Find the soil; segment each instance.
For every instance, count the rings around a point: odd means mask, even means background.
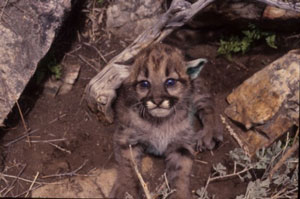
[[[100,24],[99,35],[94,38],[90,35],[83,37],[91,28],[91,21],[81,17],[80,24],[77,20],[73,20],[65,27],[73,26],[69,29],[63,29],[81,36],[75,37],[73,33],[69,40],[69,33],[63,33],[56,41],[51,50],[62,57],[61,64],[65,67],[70,67],[74,64],[79,64],[81,68],[79,76],[71,92],[53,97],[43,93],[43,83],[37,84],[34,79],[29,84],[19,100],[27,128],[34,132],[30,137],[31,145],[26,137],[12,144],[6,145],[11,141],[15,140],[26,133],[19,112],[15,106],[6,123],[6,127],[0,129],[1,135],[1,172],[7,176],[0,175],[0,191],[9,185],[14,184],[13,188],[4,196],[11,197],[19,196],[24,197],[31,184],[22,180],[17,180],[8,176],[17,176],[33,180],[39,171],[38,181],[52,182],[65,177],[42,178],[46,176],[73,171],[86,162],[77,174],[86,174],[94,168],[112,168],[115,163],[113,156],[112,137],[114,130],[114,125],[105,125],[98,121],[95,115],[88,108],[84,98],[84,89],[89,82],[98,72],[88,64],[83,61],[79,56],[83,57],[92,65],[100,70],[105,66],[105,62],[93,48],[85,44],[86,43],[96,47],[108,61],[124,49],[129,43],[106,32],[104,23]],[[264,43],[257,43],[249,52],[233,56],[233,61],[229,61],[223,57],[217,54],[218,42],[223,30],[213,30],[219,32],[206,41],[189,42],[188,47],[178,40],[176,45],[183,46],[189,58],[206,57],[209,61],[201,75],[210,87],[216,101],[216,108],[221,115],[227,105],[226,96],[235,88],[254,73],[295,47],[295,40],[287,40],[283,38],[297,33],[285,33],[277,34],[277,43],[278,49],[272,49]],[[232,170],[233,164],[229,159],[228,152],[239,146],[234,139],[224,129],[224,141],[215,150],[199,153],[196,158],[191,176],[191,190],[196,190],[204,186],[209,176],[212,172],[212,166],[221,163]],[[238,177],[210,183],[207,191],[217,199],[229,199],[245,193],[247,182],[241,182]],[[152,191],[156,185],[157,176],[161,176],[164,171],[163,159],[152,157],[155,163],[153,174],[145,180],[149,182]],[[52,142],[55,146],[45,142],[33,142],[39,140],[52,140],[55,139],[63,139],[63,141]],[[167,43],[175,43],[171,36]],[[102,5],[102,10],[107,5]],[[69,47],[59,48],[64,45]]]

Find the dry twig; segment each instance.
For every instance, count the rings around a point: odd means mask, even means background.
[[[16,101],[16,103],[19,113],[21,117],[22,122],[25,130],[25,134],[27,134],[27,141],[28,141],[30,147],[31,147],[30,138],[30,136],[26,133],[28,133],[29,130],[24,119],[22,111],[19,105],[18,101]]]
[[[27,190],[13,197],[18,198],[22,196],[27,193]],[[33,191],[41,187],[43,185],[41,184],[40,184],[35,187],[30,190]]]
[[[63,138],[61,138],[59,139],[45,140],[31,140],[31,143],[46,143],[57,142],[64,141],[67,139]]]
[[[23,172],[27,165],[25,164],[16,177],[6,191],[2,196],[3,197],[5,197],[14,187],[15,182],[17,181]]]
[[[143,178],[141,174],[138,169],[138,167],[134,159],[131,145],[129,145],[130,150],[131,160],[133,164],[134,169],[141,184],[144,191],[145,195],[147,199],[152,199],[150,192],[147,185],[143,179]]]
[[[247,71],[248,71],[248,68],[242,63],[234,59],[230,60],[237,65],[239,69],[241,68]]]
[[[285,162],[288,158],[292,156],[295,151],[299,148],[299,142],[297,142],[290,148],[289,148],[281,158],[272,169],[270,172],[269,176],[270,180],[274,174]]]
[[[222,123],[224,124],[227,130],[230,134],[230,135],[234,137],[234,138],[242,149],[244,150],[248,157],[250,157],[250,153],[248,147],[244,145],[238,136],[227,122],[224,116],[222,115],[220,115]]]
[[[49,144],[60,150],[69,154],[71,154],[71,151],[57,145],[50,142],[46,142]]]
[[[6,1],[3,8],[2,9],[0,16],[0,20],[1,20],[4,12],[5,7],[6,8],[8,1],[9,0],[6,0]]]
[[[30,186],[30,187],[27,192],[25,196],[26,197],[28,197],[29,194],[32,189],[32,188],[35,183],[37,178],[38,178],[39,174],[39,173],[38,171],[31,185]]]
[[[299,126],[297,130],[297,131],[294,137],[293,144],[291,145],[293,145],[297,142],[299,142],[298,135],[299,137]]]
[[[70,176],[74,176],[78,175],[77,172],[83,168],[87,162],[87,160],[85,160],[83,164],[76,169],[70,172],[57,174],[50,175],[44,176],[42,176],[42,178],[46,178],[57,177],[68,176],[72,177]]]
[[[98,49],[94,46],[88,43],[84,42],[83,44],[85,44],[85,45],[90,47],[94,49],[106,64],[108,61],[106,59]]]
[[[32,134],[40,130],[38,129],[34,129],[36,130],[33,130],[24,135],[20,136],[21,137],[14,139],[16,140],[13,140],[3,146],[7,147],[10,146],[10,145],[15,143],[19,141]]]
[[[25,182],[33,183],[32,182],[32,180],[29,180],[18,176],[14,176],[12,175],[0,173],[0,175],[2,175],[4,177],[16,179],[21,180]],[[42,185],[47,184],[63,184],[61,183],[52,183],[40,182],[36,182],[34,183]]]
[[[99,71],[101,70],[95,67],[91,64],[84,58],[82,57],[84,56],[79,55],[78,56],[83,62],[87,64],[97,72],[101,72]]]
[[[49,122],[47,123],[50,124],[51,124],[65,117],[67,114],[63,114],[61,115],[60,115],[56,118]]]
[[[197,159],[193,160],[196,162],[198,162],[202,164],[206,164],[207,166],[208,162]]]

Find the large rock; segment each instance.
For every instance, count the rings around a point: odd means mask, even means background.
[[[53,184],[49,184],[44,186],[37,189],[32,192],[32,197],[35,198],[103,198],[107,197],[116,179],[116,175],[117,171],[114,169],[105,170],[97,169],[92,173],[87,176],[77,176],[72,178],[72,180],[66,179],[59,181]]]
[[[162,6],[163,0],[129,0],[125,1],[121,0],[117,0],[111,5],[110,5],[107,11],[107,20],[106,25],[109,31],[118,36],[122,38],[127,38],[125,39],[133,40],[141,33],[146,29],[154,25],[160,17],[163,12]]]
[[[97,169],[85,176],[74,176],[68,179],[61,180],[56,182],[52,184],[48,184],[37,189],[33,191],[31,196],[34,198],[107,198],[117,178],[117,168],[112,168],[110,169]],[[146,157],[142,159],[141,170],[142,175],[148,175],[153,172],[153,161],[150,157]]]
[[[17,100],[35,71],[38,63],[48,51],[63,20],[64,14],[71,9],[71,0],[58,0],[54,1],[50,0],[38,1],[34,0],[20,1],[13,0],[9,1],[1,1],[0,4],[1,11],[0,16],[0,85],[0,127],[3,123],[4,119],[5,119]]]
[[[269,145],[276,139],[294,125],[299,126],[299,91],[300,75],[299,71],[300,67],[300,49],[291,51],[282,57],[272,63],[245,81],[226,98],[230,105],[226,108],[225,113],[228,116],[233,120],[242,124],[248,131],[239,135],[244,142],[248,146],[250,153],[254,153],[258,148]]]

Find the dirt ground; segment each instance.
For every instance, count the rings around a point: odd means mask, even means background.
[[[106,32],[103,23],[95,40],[89,36],[85,37],[81,36],[91,28],[90,20],[79,17],[69,22],[73,28],[68,28],[68,33],[63,33],[52,49],[60,57],[64,57],[61,63],[65,68],[78,63],[81,67],[80,74],[71,92],[64,95],[52,97],[43,93],[43,83],[38,84],[33,80],[28,86],[22,95],[19,101],[27,125],[34,133],[30,136],[31,144],[25,138],[9,145],[7,144],[25,134],[25,130],[16,106],[6,122],[6,127],[0,130],[1,155],[0,172],[7,175],[0,175],[0,191],[13,184],[12,188],[8,193],[5,189],[6,197],[24,197],[38,171],[38,182],[52,182],[67,177],[63,175],[56,177],[46,177],[50,175],[67,173],[83,166],[76,174],[86,174],[95,168],[111,168],[115,164],[113,156],[112,143],[112,137],[114,130],[114,125],[104,125],[98,121],[96,117],[88,108],[83,98],[84,90],[90,79],[96,75],[97,71],[83,60],[82,57],[99,70],[105,66],[105,61],[94,48],[88,45],[94,46],[99,50],[106,60],[109,60],[119,53],[129,43]],[[209,62],[200,76],[211,86],[211,91],[215,97],[218,112],[222,114],[227,105],[226,96],[236,87],[253,74],[291,49],[296,48],[295,43],[300,39],[284,39],[297,33],[283,33],[277,34],[277,43],[278,49],[271,49],[264,43],[259,43],[244,55],[233,56],[233,62],[229,61],[217,54],[217,44],[224,29],[213,31],[218,32],[205,41],[199,41],[182,45],[190,58],[206,57]],[[221,163],[229,168],[234,167],[229,159],[228,152],[239,146],[234,139],[224,129],[224,142],[219,145],[217,149],[200,153],[196,159],[191,176],[192,191],[204,186],[212,170],[212,165]],[[245,193],[247,182],[242,182],[237,178],[225,180],[211,183],[208,188],[209,193],[215,195],[217,199],[229,199]],[[157,177],[164,173],[163,160],[158,158],[153,158],[155,163],[153,175],[145,177],[152,190],[156,185]],[[63,139],[56,142],[33,142],[39,140],[53,140],[55,139]],[[71,35],[73,39],[63,40]],[[28,182],[19,178],[30,179]],[[73,25],[76,21],[81,23]],[[18,175],[19,179],[13,178]]]

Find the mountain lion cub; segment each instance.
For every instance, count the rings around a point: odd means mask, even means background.
[[[136,199],[142,198],[142,193],[138,179],[131,162],[132,157],[129,145],[131,145],[133,157],[139,167],[142,157],[146,153],[164,157],[166,164],[166,171],[168,180],[171,188],[176,190],[170,197],[175,199],[187,199],[191,198],[191,193],[189,189],[189,175],[192,167],[193,157],[195,151],[207,148],[212,149],[215,144],[214,139],[222,140],[222,130],[218,129],[218,125],[215,118],[213,101],[208,94],[203,93],[198,79],[196,79],[198,73],[206,61],[201,59],[186,63],[180,50],[165,44],[155,44],[143,51],[136,57],[130,72],[130,76],[124,81],[118,92],[118,97],[115,105],[117,129],[114,136],[114,149],[116,161],[118,162],[118,178],[111,192],[110,196],[114,198],[125,198],[126,191]],[[195,127],[194,123],[198,123],[198,128]]]

